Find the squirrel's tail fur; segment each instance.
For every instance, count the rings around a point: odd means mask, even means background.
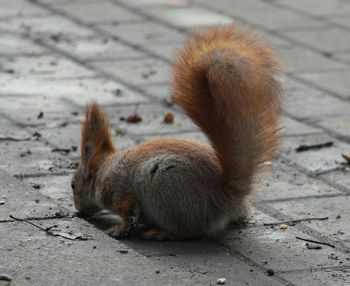
[[[172,85],[174,100],[207,135],[219,158],[223,171],[223,176],[226,190],[232,193],[245,195],[249,193],[254,176],[267,161],[271,160],[276,150],[280,138],[279,127],[279,121],[282,111],[281,103],[282,89],[279,81],[275,78],[278,73],[279,65],[274,53],[271,49],[263,44],[258,37],[253,35],[248,31],[242,31],[230,24],[229,26],[218,26],[203,32],[198,32],[184,45],[183,49],[178,52],[172,72]]]

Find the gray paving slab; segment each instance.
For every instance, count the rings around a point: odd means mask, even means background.
[[[170,76],[169,66],[161,60],[157,59],[147,58],[142,59],[129,60],[117,61],[105,61],[95,62],[91,63],[96,69],[112,75],[117,79],[135,86],[139,85],[161,83],[165,82],[169,80]]]
[[[349,5],[343,0],[306,1],[296,0],[216,0],[139,0],[135,1],[117,0],[0,0],[0,72],[0,202],[0,267],[0,274],[10,274],[14,285],[215,285],[219,277],[226,277],[226,285],[348,285],[350,271],[349,252],[350,248],[348,200],[350,167],[345,166],[341,154],[350,154],[348,59]],[[148,242],[137,238],[120,241],[110,239],[100,230],[119,221],[116,216],[104,215],[88,222],[72,216],[75,212],[70,187],[70,180],[79,159],[80,130],[84,106],[93,99],[103,105],[110,119],[113,139],[121,149],[163,136],[189,138],[207,142],[207,138],[177,107],[170,105],[169,66],[175,49],[186,39],[193,29],[232,21],[241,26],[247,25],[278,51],[285,66],[281,78],[286,91],[286,113],[281,124],[284,134],[278,160],[274,161],[269,171],[258,178],[256,185],[257,192],[252,196],[253,209],[250,221],[245,226],[231,226],[227,234],[215,241]],[[56,225],[53,229],[68,234],[83,233],[89,238],[85,241],[50,236],[33,226],[19,222],[8,222],[10,213],[45,227]],[[300,145],[328,142],[335,142],[331,147],[299,153],[294,150]],[[296,223],[288,223],[286,228],[278,225],[285,220],[305,218],[309,216],[329,216],[328,220]],[[335,248],[323,244],[321,249],[310,249],[298,237],[334,244]],[[143,120],[137,124],[126,123],[125,119],[136,112]],[[175,117],[173,124],[164,124],[164,115],[171,111]]]
[[[333,71],[317,73],[309,73],[301,75],[297,75],[295,76],[307,82],[311,83],[311,84],[324,90],[337,95],[347,100],[350,99],[349,87],[350,85],[348,80],[350,73],[347,69],[340,71]],[[342,107],[340,105],[337,109]]]
[[[28,1],[22,0],[11,0],[13,1],[2,0],[0,3],[1,7],[0,16],[0,18],[19,17],[25,15],[25,16],[32,15],[39,16],[47,14],[47,11],[29,3]]]
[[[91,24],[105,23],[110,22],[118,23],[137,21],[141,20],[139,16],[117,5],[111,1],[103,1],[101,2],[92,1],[88,2],[81,2],[65,3],[65,5],[55,5],[54,7],[59,10],[72,17],[84,22]]]
[[[298,10],[311,15],[318,16],[343,15],[347,15],[350,11],[350,6],[347,1],[339,0],[326,0],[322,1],[322,5],[320,5],[320,2],[316,0],[310,0],[306,1],[300,0],[278,0],[277,3],[282,4],[287,7],[294,8],[292,9]]]
[[[326,238],[336,241],[348,241],[350,238],[350,226],[348,223],[349,211],[348,204],[349,206],[350,197],[345,195],[341,196],[324,198],[307,198],[304,200],[298,200],[285,202],[273,203],[273,207],[278,208],[283,213],[289,216],[294,215],[301,217],[327,217],[330,219],[319,221],[312,221],[305,223],[311,228],[319,232]],[[350,261],[346,260],[339,264],[350,264]]]
[[[347,51],[350,47],[350,43],[349,41],[350,37],[350,32],[340,28],[329,26],[331,27],[323,27],[319,29],[315,30],[305,30],[287,31],[283,32],[283,35],[288,38],[293,40],[298,43],[303,44],[314,49],[321,51],[330,53],[334,52]]]
[[[288,137],[282,144],[282,152],[281,156],[288,162],[301,168],[315,175],[336,170],[341,167],[340,162],[343,161],[341,154],[347,154],[350,149],[350,145],[325,135],[310,135],[306,136],[302,136]],[[297,152],[296,149],[302,145],[310,145],[326,143],[327,142],[333,142],[333,146],[328,147],[317,150],[311,150],[303,152]]]
[[[185,35],[175,30],[170,28],[163,25],[160,25],[151,20],[135,23],[128,23],[117,25],[110,24],[100,25],[97,27],[108,33],[136,45],[141,45],[151,43],[160,44],[158,45],[175,43],[182,42],[186,37]]]
[[[13,219],[9,216],[12,215],[18,218],[25,219],[53,218],[57,216],[68,214],[67,210],[60,208],[52,201],[43,196],[38,190],[33,188],[31,185],[23,183],[1,170],[0,171],[1,184],[0,187],[0,200],[4,202],[0,206],[0,221],[13,221]],[[4,235],[9,235],[4,231],[0,231],[2,233],[1,240],[4,240]],[[0,222],[0,227],[4,226],[4,224]],[[3,246],[2,242],[0,246]]]

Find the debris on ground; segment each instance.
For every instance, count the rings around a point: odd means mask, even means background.
[[[322,246],[313,244],[306,243],[306,248],[312,250],[318,250],[322,249]]]
[[[299,240],[300,240],[313,243],[316,244],[325,245],[330,247],[335,248],[335,246],[326,242],[316,241],[318,240],[309,239],[298,237],[296,236],[295,238]]]
[[[138,123],[142,121],[142,118],[136,113],[127,117],[126,122],[131,123]]]
[[[269,276],[274,276],[275,273],[273,269],[267,269],[267,271],[266,271]]]
[[[5,281],[9,282],[13,280],[12,279],[9,275],[5,274],[0,274],[0,281]]]
[[[218,278],[216,282],[217,284],[222,285],[226,283],[226,278]]]
[[[283,224],[283,223],[279,225],[279,229],[284,230],[288,228],[288,225],[287,224]]]
[[[318,150],[324,148],[330,147],[333,146],[334,142],[330,141],[328,142],[318,144],[310,145],[301,145],[294,150],[297,152],[302,152],[310,150]]]
[[[168,112],[164,117],[164,123],[171,124],[174,122],[174,114],[170,112]]]
[[[264,226],[272,226],[286,224],[290,226],[295,225],[293,224],[303,222],[317,220],[323,221],[321,220],[326,220],[329,218],[327,217],[308,217],[304,218],[291,220],[281,221],[280,222],[264,223]]]

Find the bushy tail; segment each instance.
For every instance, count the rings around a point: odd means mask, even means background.
[[[228,26],[218,26],[204,32],[197,32],[184,46],[178,53],[172,71],[172,85],[174,100],[207,135],[217,153],[222,166],[226,189],[233,192],[246,194],[250,191],[253,178],[265,162],[271,160],[277,148],[280,136],[278,124],[282,112],[281,101],[282,88],[276,77],[279,66],[273,51],[262,43],[259,38],[246,31],[239,30],[232,25]]]

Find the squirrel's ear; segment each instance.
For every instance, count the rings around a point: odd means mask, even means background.
[[[103,159],[107,155],[116,151],[115,147],[114,147],[109,129],[108,123],[106,117],[101,108],[96,102],[86,107],[85,117],[82,130],[81,145],[81,159],[84,166],[89,171],[95,170],[98,165]]]

